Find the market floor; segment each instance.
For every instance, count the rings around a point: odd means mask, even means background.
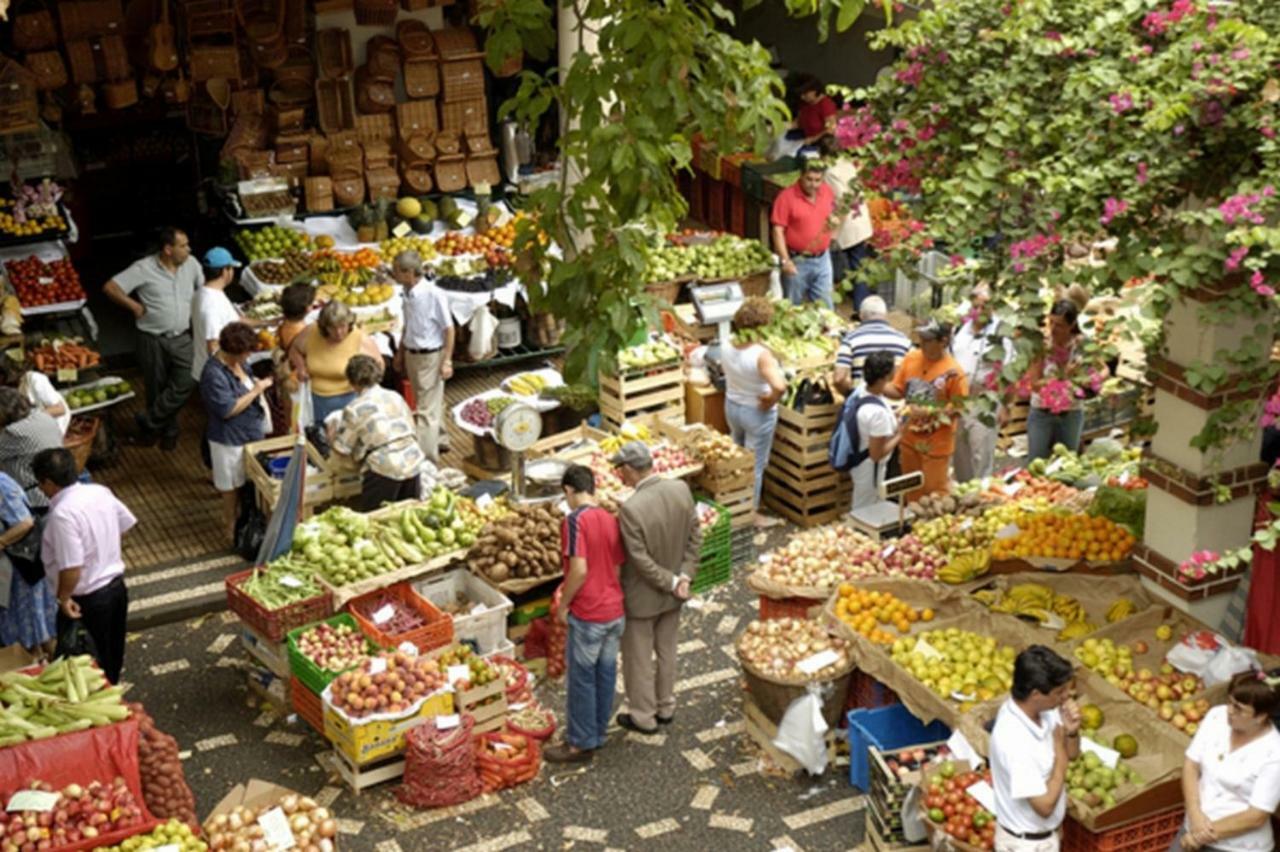
[[[326,743],[297,717],[277,713],[247,686],[252,669],[239,641],[239,621],[228,613],[167,625],[130,636],[124,677],[134,684],[128,696],[145,704],[160,729],[177,736],[199,813],[205,815],[234,784],[255,777],[279,783],[330,804],[340,821],[342,849],[393,852],[434,848],[476,852],[513,848],[552,849],[584,848],[706,850],[720,844],[732,850],[848,850],[863,841],[863,800],[849,784],[847,757],[818,779],[792,779],[762,768],[759,752],[742,731],[740,670],[734,652],[734,640],[755,614],[755,598],[746,590],[741,566],[731,582],[702,597],[701,609],[687,608],[682,621],[676,723],[649,739],[614,729],[607,747],[589,769],[544,766],[535,781],[453,808],[422,812],[404,808],[394,799],[394,782],[354,795],[316,762]],[[539,698],[561,716],[564,705],[563,683],[539,685]]]

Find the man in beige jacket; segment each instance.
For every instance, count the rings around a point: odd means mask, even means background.
[[[626,560],[620,573],[627,618],[621,645],[628,712],[617,715],[619,726],[644,734],[655,734],[658,725],[671,724],[674,715],[679,613],[698,569],[701,533],[690,488],[683,481],[663,479],[653,472],[651,455],[644,442],[633,441],[626,444],[610,459],[625,484],[635,489],[633,495],[620,507],[619,520]]]

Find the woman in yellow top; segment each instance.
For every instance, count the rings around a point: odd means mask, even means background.
[[[351,358],[358,354],[366,354],[381,362],[381,356],[374,341],[355,325],[355,314],[348,306],[335,300],[330,302],[322,309],[316,322],[299,333],[290,347],[290,359],[300,381],[310,381],[314,424],[323,424],[328,415],[343,408],[355,398],[356,394],[346,377],[346,367]]]
[[[949,463],[955,449],[957,406],[968,394],[968,382],[962,368],[949,352],[952,330],[950,325],[934,321],[917,330],[918,347],[907,354],[898,369],[893,382],[883,393],[887,397],[906,401],[906,434],[900,442],[900,466],[903,473],[921,471],[924,476],[923,487],[908,495],[908,499],[949,490]]]

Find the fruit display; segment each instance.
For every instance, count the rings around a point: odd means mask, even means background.
[[[65,234],[69,227],[59,205],[64,190],[55,182],[46,178],[37,186],[16,182],[11,182],[11,189],[15,190],[15,198],[0,197],[0,235],[12,238],[23,238],[26,242]]]
[[[598,405],[598,395],[594,389],[587,385],[575,384],[568,384],[544,388],[539,395],[541,399],[556,402],[576,412],[594,412]]]
[[[368,654],[368,644],[363,634],[357,629],[346,623],[321,623],[297,635],[296,642],[298,651],[322,670],[338,672],[356,665]],[[387,633],[397,634],[388,626]]]
[[[932,579],[945,562],[943,555],[912,536],[905,536],[887,544],[874,541],[843,523],[806,530],[796,534],[783,547],[773,550],[754,575],[782,586],[820,590],[827,595],[843,582],[864,578],[898,576],[921,579]]]
[[[311,256],[309,252],[298,250],[285,251],[282,259],[259,260],[251,263],[250,268],[256,278],[264,284],[284,286],[296,280],[311,275]]]
[[[499,523],[491,523],[478,537],[469,555],[470,568],[498,585],[512,579],[547,578],[558,576],[563,572],[560,538],[562,517],[549,503],[537,506],[518,506]]]
[[[327,808],[322,807],[309,797],[287,794],[278,802],[257,807],[237,806],[228,813],[218,814],[209,818],[204,827],[210,848],[216,850],[249,850],[273,848],[266,845],[264,827],[257,821],[265,814],[278,808],[285,814],[293,840],[293,849],[303,852],[333,852],[337,847],[337,823]]]
[[[977,800],[965,791],[980,781],[991,783],[990,769],[983,772],[958,772],[954,764],[946,761],[931,778],[925,792],[923,804],[930,822],[955,839],[981,850],[990,850],[994,848],[997,824],[995,816],[983,808]]]
[[[695,511],[697,515],[700,529],[704,535],[720,521],[720,515],[716,507],[708,503],[699,501],[695,505]]]
[[[537,372],[525,372],[512,377],[503,382],[504,389],[515,395],[525,397],[537,397],[543,389],[549,385],[549,379],[544,375]]]
[[[955,496],[943,494],[933,494],[925,495],[907,506],[914,516],[914,530],[923,522],[931,521],[946,516],[956,516],[976,518],[981,516],[988,506],[994,502],[992,499],[976,493],[969,493],[962,496]]]
[[[974,598],[988,606],[992,611],[1034,620],[1043,626],[1054,626],[1061,622],[1057,640],[1065,642],[1081,638],[1094,632],[1099,625],[1090,621],[1083,605],[1077,598],[1054,590],[1040,583],[1017,583],[1006,590],[981,590],[974,593]],[[1120,598],[1111,604],[1106,614],[1107,623],[1119,621],[1136,611],[1135,604],[1127,598]]]
[[[985,551],[993,540],[996,532],[1004,525],[995,513],[988,515],[970,515],[946,514],[929,521],[913,523],[911,532],[923,542],[933,546],[949,557],[972,551]]]
[[[740,278],[771,269],[774,262],[773,254],[758,240],[749,240],[725,233],[710,240],[692,241],[684,245],[665,243],[648,249],[646,260],[649,268],[648,281],[661,282],[691,276],[700,280],[715,280]]]
[[[61,338],[52,340],[43,339],[38,346],[29,348],[28,356],[35,369],[43,373],[52,374],[65,369],[78,371],[98,366],[101,362],[100,354],[82,343],[80,338]]]
[[[504,245],[496,240],[489,233],[465,235],[457,232],[451,232],[441,237],[436,244],[436,251],[442,255],[480,255],[490,268],[507,267],[513,265],[513,257]]]
[[[305,566],[298,566],[299,570],[294,570],[294,561],[283,557],[267,568],[256,568],[239,586],[239,590],[254,600],[269,612],[320,595],[324,592],[313,573]]]
[[[479,398],[474,398],[470,400],[462,407],[460,415],[465,422],[482,429],[491,429],[496,416],[517,400],[507,396],[498,396],[485,399]]]
[[[994,638],[953,627],[929,631],[894,640],[891,652],[892,659],[934,693],[944,698],[961,701],[962,708],[971,701],[986,701],[1006,693],[1011,686],[1014,661],[1019,649],[1001,644]]]
[[[1050,479],[1079,488],[1095,487],[1113,480],[1118,481],[1123,477],[1127,483],[1138,476],[1142,452],[1140,447],[1127,448],[1114,440],[1105,438],[1094,441],[1083,454],[1076,454],[1060,443],[1054,446],[1051,457],[1034,460],[1028,464],[1028,471],[1035,476]]]
[[[1105,518],[1057,512],[1046,512],[1024,517],[1017,522],[1020,531],[1016,535],[996,539],[991,546],[992,557],[997,559],[1058,558],[1099,562],[1119,562],[1127,557],[1135,543],[1135,538],[1127,529]]]
[[[483,258],[463,256],[443,256],[433,263],[439,277],[438,283],[446,289],[464,290],[468,288],[453,286],[445,286],[446,279],[466,279],[482,275],[489,271],[487,264]]]
[[[57,794],[53,807],[45,811],[9,811],[0,817],[0,848],[22,850],[55,850],[80,845],[87,841],[143,824],[143,808],[123,777],[117,777],[108,784],[95,780],[86,785],[70,784],[58,790],[43,781],[27,780],[23,789]]]
[[[988,483],[983,492],[986,496],[999,500],[1012,500],[1021,501],[1039,499],[1044,499],[1051,505],[1058,506],[1071,500],[1079,494],[1078,490],[1071,486],[1048,479],[1036,476],[1024,469],[1017,472],[1008,483],[997,480]]]
[[[427,261],[438,256],[434,242],[430,237],[417,234],[409,234],[401,237],[391,237],[379,243],[379,251],[382,260],[388,263],[392,262],[401,253],[407,251],[413,251],[418,253],[422,260]]]
[[[150,832],[132,837],[117,845],[106,847],[100,847],[94,852],[145,852],[145,850],[164,850],[164,852],[204,852],[209,849],[208,844],[197,835],[191,826],[177,819],[171,819],[158,826]]]
[[[654,433],[647,424],[624,421],[616,434],[611,434],[598,440],[598,444],[602,452],[609,455],[616,453],[624,444],[633,441],[639,441],[651,447],[662,441],[661,436]]]
[[[618,364],[621,369],[627,370],[644,369],[680,360],[680,351],[664,340],[656,340],[651,342],[627,348],[618,353]]]
[[[392,300],[395,294],[395,285],[387,283],[372,283],[370,284],[339,284],[333,293],[332,298],[351,307],[366,307],[384,304]]]
[[[689,447],[710,473],[720,468],[737,468],[754,463],[754,453],[734,443],[730,437],[714,429],[699,428],[686,430]]]
[[[455,689],[465,691],[486,685],[502,677],[501,671],[483,658],[475,654],[467,643],[450,647],[436,658],[441,668],[445,670],[453,666],[464,665],[468,667],[468,676],[453,683]]]
[[[931,622],[934,617],[934,609],[926,607],[918,609],[899,599],[890,592],[884,591],[860,589],[848,583],[841,583],[838,589],[835,610],[835,615],[857,633],[873,642],[884,645],[891,645],[896,637],[885,628],[891,626],[901,634],[909,634],[912,624],[919,622]]]
[[[1097,734],[1081,733],[1099,745],[1112,748],[1120,753],[1122,758],[1113,769],[1106,766],[1097,753],[1083,750],[1068,766],[1067,777],[1068,796],[1073,800],[1089,808],[1107,809],[1113,807],[1128,792],[1135,791],[1145,783],[1138,772],[1124,762],[1123,758],[1134,757],[1137,753],[1137,743],[1135,738],[1127,733],[1116,737],[1112,745],[1102,742]]]
[[[942,582],[957,585],[970,582],[984,575],[990,570],[990,551],[969,549],[958,553],[948,558],[945,565],[936,572],[936,579]]]
[[[128,381],[118,380],[108,384],[71,390],[64,395],[65,400],[72,411],[113,400],[132,391],[132,387]]]
[[[5,261],[5,271],[10,283],[22,306],[28,308],[82,301],[87,298],[76,270],[70,259],[64,258],[46,262],[34,255],[24,258]]]
[[[1123,526],[1137,538],[1141,538],[1144,532],[1147,500],[1147,490],[1145,486],[1141,488],[1108,485],[1097,488],[1092,501],[1087,509],[1088,514],[1105,518]]]
[[[446,686],[445,665],[436,659],[397,652],[389,652],[365,659],[357,668],[342,673],[325,689],[329,702],[349,718],[360,718],[376,713],[402,714],[422,699]]]
[[[88,655],[60,658],[35,675],[16,671],[0,674],[0,748],[31,740],[38,740],[64,733],[102,726],[128,718],[130,710],[122,703],[122,688],[110,684]]]
[[[240,249],[251,262],[266,258],[282,258],[289,250],[308,249],[312,243],[311,239],[305,232],[273,224],[257,230],[241,229],[235,235],[235,239]]]
[[[1205,687],[1204,681],[1194,675],[1177,671],[1170,663],[1163,662],[1154,670],[1150,667],[1135,668],[1134,657],[1149,652],[1148,644],[1140,639],[1131,645],[1115,643],[1112,639],[1091,637],[1084,640],[1073,652],[1075,658],[1134,700],[1154,711],[1163,719],[1188,735],[1193,735],[1210,706],[1208,700],[1200,696]]]
[[[402,636],[423,627],[427,626],[428,622],[421,612],[408,603],[393,594],[385,591],[359,600],[350,605],[350,610],[378,628],[384,634],[391,637]]]
[[[436,278],[435,283],[439,288],[453,292],[472,293],[489,293],[512,282],[512,278],[510,273],[499,270],[486,270],[481,272],[464,275],[442,275]],[[462,259],[456,259],[452,262],[458,262]]]
[[[851,662],[851,649],[846,639],[830,635],[820,622],[806,619],[782,618],[763,621],[752,621],[738,639],[737,652],[740,662],[751,670],[772,680],[793,683],[803,683],[828,680],[847,672]],[[810,664],[805,664],[818,655],[824,655]],[[815,669],[816,663],[825,663]]]
[[[283,318],[283,311],[274,294],[263,293],[243,307],[242,312],[245,317],[250,319],[267,322],[273,322]]]

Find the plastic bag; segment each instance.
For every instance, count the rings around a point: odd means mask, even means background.
[[[240,508],[234,531],[234,541],[235,551],[246,560],[255,560],[265,538],[269,520],[258,506],[253,484],[249,483],[240,491]]]
[[[1251,649],[1235,646],[1220,635],[1208,630],[1196,630],[1188,633],[1179,643],[1169,650],[1165,660],[1177,669],[1203,678],[1208,687],[1229,681],[1235,675],[1258,666],[1256,653]]]
[[[786,710],[773,743],[776,747],[795,758],[810,774],[817,775],[825,771],[828,756],[825,737],[828,727],[822,714],[823,704],[820,685],[810,683],[806,688],[806,694],[794,700]]]
[[[484,360],[492,356],[497,351],[496,338],[498,323],[487,306],[483,306],[474,313],[469,326],[470,336],[468,347],[468,353],[473,360],[477,361]]]
[[[60,616],[59,621],[55,653],[55,658],[88,655],[97,658],[97,650],[94,641],[87,628],[80,619],[69,619]]]
[[[302,381],[297,391],[291,394],[293,416],[292,421],[297,429],[303,429],[312,425],[314,418],[310,380]]]

